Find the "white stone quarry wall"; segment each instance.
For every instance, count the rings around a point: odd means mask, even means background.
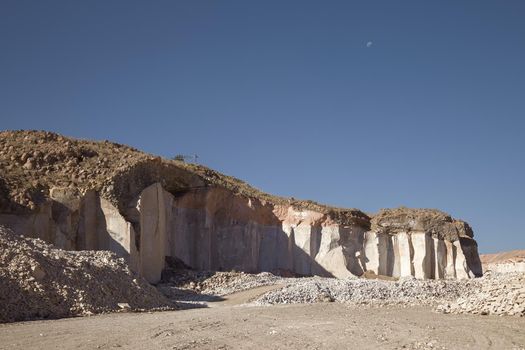
[[[159,282],[165,263],[165,257],[168,253],[167,246],[167,238],[169,235],[169,228],[170,217],[172,213],[171,208],[173,197],[163,189],[160,184],[154,184],[142,191],[136,204],[136,208],[140,215],[139,221],[140,225],[140,231],[139,272],[143,276],[149,281],[154,282]]]
[[[450,242],[438,239],[425,232],[401,232],[394,235],[369,231],[365,233],[364,253],[366,270],[374,272],[375,274],[394,277],[402,277],[413,276],[419,279],[471,278],[475,277],[468,266],[459,241]]]
[[[435,237],[430,236],[430,240],[432,241],[431,245],[433,249],[433,258],[431,266],[433,279],[444,279],[444,274],[445,268],[443,258],[444,252],[446,257],[446,252],[443,251],[444,244],[443,240],[441,240]]]
[[[467,262],[462,249],[461,245],[459,241],[454,241],[453,244],[455,248],[455,253],[456,251],[455,258],[456,258],[455,262],[456,278],[461,279],[465,279],[469,278],[474,277],[467,264]]]
[[[95,218],[90,220],[95,220],[96,225],[89,225],[89,221],[83,226],[88,232],[92,230],[92,234],[85,236],[90,240],[91,244],[84,249],[93,250],[109,250],[114,252],[128,260],[131,268],[135,271],[139,271],[140,265],[136,251],[135,238],[135,234],[132,225],[122,217],[117,208],[104,199],[100,199],[99,205],[100,205],[101,214],[98,214],[98,220]]]
[[[399,261],[399,276],[393,276],[396,277],[406,277],[414,275],[414,270],[412,262],[413,248],[411,242],[411,237],[408,233],[404,232],[400,232],[392,238],[397,242],[396,246],[398,247],[398,254],[396,257]]]
[[[364,246],[364,268],[365,270],[374,272],[375,274],[379,274],[379,259],[380,249],[379,234],[373,231],[369,231],[365,233]]]
[[[414,277],[421,279],[431,278],[430,273],[431,266],[430,265],[430,248],[428,245],[427,235],[423,232],[412,232],[411,235],[411,240],[413,247],[414,254],[412,258],[412,263],[414,267]]]
[[[133,269],[154,284],[160,280],[166,256],[177,257],[192,268],[210,270],[237,270],[251,272],[270,271],[281,269],[304,275],[332,276],[342,278],[361,275],[365,271],[372,271],[376,274],[395,277],[414,276],[421,279],[460,278],[473,277],[459,241],[453,242],[440,240],[425,232],[400,232],[394,235],[370,231],[358,225],[343,226],[331,221],[322,213],[296,210],[291,207],[268,206],[218,189],[184,195],[176,198],[157,183],[145,188],[124,213],[93,191],[79,198],[57,189],[51,192],[52,200],[42,204],[34,214],[22,216],[0,214],[0,222],[19,232],[25,232],[34,237],[39,237],[64,249],[110,250],[125,258]]]
[[[456,270],[455,266],[456,256],[457,254],[455,245],[451,242],[449,241],[445,241],[446,251],[446,258],[445,277],[454,278],[456,278]]]
[[[313,260],[311,274],[322,276],[334,276],[340,278],[346,278],[363,272],[362,267],[362,263],[358,255],[356,258],[356,252],[361,252],[362,245],[358,247],[358,237],[363,234],[362,229],[356,226],[350,227],[342,227],[339,225],[329,225],[321,228],[320,237],[316,236],[319,241],[318,249],[312,252]]]

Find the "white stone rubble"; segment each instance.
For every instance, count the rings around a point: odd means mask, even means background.
[[[476,287],[467,290],[465,294],[453,302],[443,304],[438,307],[438,311],[445,313],[470,313],[484,315],[496,315],[525,316],[525,273],[487,273],[484,277],[477,280]]]
[[[39,239],[24,238],[0,226],[0,322],[7,322],[46,318],[58,318],[122,310],[162,309],[173,308],[173,304],[142,278],[134,275],[129,269],[123,259],[108,251],[66,251],[55,248]]]

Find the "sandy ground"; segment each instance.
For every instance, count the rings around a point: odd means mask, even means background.
[[[447,315],[435,313],[430,308],[358,307],[336,303],[326,303],[306,305],[286,305],[259,307],[239,305],[276,286],[267,286],[231,295],[207,308],[197,308],[179,311],[148,313],[121,313],[79,318],[26,322],[0,325],[0,349],[113,349],[117,348],[134,349],[525,349],[525,318],[465,315]]]

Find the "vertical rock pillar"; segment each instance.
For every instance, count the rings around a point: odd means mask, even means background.
[[[446,273],[447,261],[447,249],[444,241],[440,239],[433,238],[434,243],[435,255],[435,268],[434,279],[441,279],[445,278]]]
[[[138,201],[138,209],[140,213],[140,225],[141,229],[140,242],[140,272],[142,276],[151,283],[156,283],[160,280],[162,269],[164,268],[166,248],[166,209],[164,197],[164,191],[160,184],[156,183],[143,190]]]
[[[455,248],[456,254],[455,265],[456,277],[459,279],[467,279],[471,277],[471,273],[469,268],[468,267],[467,262],[465,257],[459,240],[453,242],[453,244]]]
[[[445,241],[446,253],[446,262],[444,278],[451,279],[455,279],[456,277],[455,263],[456,255],[456,248],[453,244],[453,243],[449,241]]]
[[[397,241],[398,250],[399,258],[399,277],[406,277],[414,275],[414,270],[412,264],[412,255],[413,255],[410,238],[410,235],[405,232],[400,232],[394,237]]]
[[[380,265],[379,258],[379,238],[377,233],[373,231],[369,231],[365,233],[364,247],[365,255],[365,270],[372,271],[376,274],[380,273],[379,272],[379,263]]]
[[[431,256],[430,251],[430,247],[428,243],[427,234],[424,232],[413,232],[411,235],[411,239],[414,253],[413,257],[414,277],[420,279],[424,279],[431,278],[431,263],[429,259]]]

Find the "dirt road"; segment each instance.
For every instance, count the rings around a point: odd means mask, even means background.
[[[283,288],[283,285],[277,284],[273,285],[262,286],[230,294],[222,297],[223,301],[207,303],[207,307],[215,307],[230,306],[241,305],[247,303],[256,299],[260,296],[268,292],[279,289]]]
[[[0,325],[0,349],[112,349],[116,348],[137,349],[380,349],[525,349],[525,319],[512,317],[437,314],[426,308],[373,308],[356,307],[335,303],[304,305],[287,305],[264,307],[234,306],[224,303],[216,307],[167,312],[114,314],[79,318],[9,324]]]

